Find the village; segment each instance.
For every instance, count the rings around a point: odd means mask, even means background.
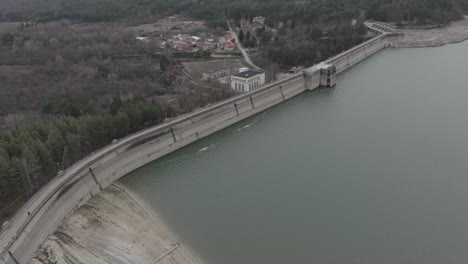
[[[157,44],[160,50],[167,51],[194,53],[204,51],[220,52],[225,51],[232,51],[236,50],[236,44],[234,38],[230,32],[226,32],[220,29],[214,30],[207,28],[204,21],[198,21],[190,20],[181,16],[174,15],[151,24],[146,24],[130,27],[130,29],[134,29],[138,34],[137,40],[146,43],[150,43]]]
[[[256,39],[256,32],[260,30],[274,32],[275,30],[264,25],[266,18],[262,16],[256,16],[251,19],[243,19],[237,28],[227,31],[219,29],[213,30],[208,30],[203,21],[195,21],[179,16],[171,16],[155,23],[140,25],[133,28],[139,36],[135,38],[145,44],[156,45],[161,54],[178,53],[177,63],[179,68],[190,81],[212,86],[227,86],[236,92],[247,92],[262,86],[270,79],[277,79],[267,77],[266,71],[255,65],[246,61],[251,59],[245,57],[257,47],[259,40]],[[289,73],[278,74],[278,78],[285,78]],[[245,47],[248,51],[242,52]]]

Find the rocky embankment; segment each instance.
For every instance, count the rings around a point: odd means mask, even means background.
[[[131,195],[124,187],[118,184],[114,184],[94,197],[65,220],[58,230],[45,241],[29,264],[106,264],[110,263],[115,264],[200,264],[203,262],[187,246],[180,242],[158,216],[142,204],[135,195]]]
[[[400,48],[408,48],[431,47],[436,47],[451,43],[458,43],[468,39],[468,16],[459,21],[454,22],[444,27],[431,29],[403,29],[397,30],[405,35],[390,42],[391,47]]]

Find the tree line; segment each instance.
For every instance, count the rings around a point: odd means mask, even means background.
[[[283,66],[290,67],[299,65],[310,66],[335,55],[363,42],[366,38],[365,34],[366,30],[362,24],[357,26],[345,25],[336,27],[329,31],[325,32],[317,28],[303,27],[295,30],[291,30],[283,35],[278,34],[272,42],[261,42],[260,49],[264,56],[277,63]],[[289,40],[294,38],[294,42]]]
[[[114,139],[119,139],[129,134],[160,123],[166,119],[175,116],[175,111],[169,106],[153,102],[148,102],[140,98],[124,102],[116,97],[109,106],[109,113],[102,115],[88,114],[86,109],[74,106],[72,102],[60,102],[47,105],[43,110],[46,113],[55,113],[44,122],[36,122],[14,130],[6,130],[0,131],[0,211],[6,207],[9,203],[16,200],[20,197],[28,197],[36,192],[56,175],[59,171],[67,168],[77,161],[109,143]]]
[[[405,21],[417,23],[423,23],[444,24],[462,17],[463,11],[467,10],[468,1],[464,0],[349,0],[318,0],[296,1],[266,0],[240,0],[225,2],[225,11],[228,17],[238,21],[242,19],[250,19],[256,16],[261,15],[266,17],[266,24],[270,27],[274,27],[280,22],[292,21],[293,24],[297,23],[308,24],[335,24],[348,23],[350,19],[372,19],[385,21],[400,22]]]
[[[250,31],[246,31],[246,33],[241,29],[238,34],[238,38],[244,47],[249,48],[255,48],[257,45],[257,39]]]
[[[44,21],[63,19],[78,19],[89,22],[102,21],[109,21],[138,16],[157,16],[181,13],[206,20],[211,27],[226,27],[225,17],[237,20],[262,15],[267,17],[266,23],[272,27],[279,21],[291,21],[308,24],[313,23],[332,23],[341,22],[361,16],[364,12],[366,17],[385,21],[409,21],[429,23],[445,23],[460,18],[464,11],[468,10],[468,1],[464,0],[325,0],[288,1],[278,0],[208,0],[190,1],[168,0],[63,0],[36,0],[26,6],[19,1],[13,1],[4,6],[0,5],[0,19],[12,21],[23,21],[27,20]]]

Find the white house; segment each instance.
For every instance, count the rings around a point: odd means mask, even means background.
[[[259,87],[265,83],[265,73],[260,71],[248,70],[243,69],[238,73],[236,74],[231,76],[231,88],[239,92],[246,92],[251,91]]]

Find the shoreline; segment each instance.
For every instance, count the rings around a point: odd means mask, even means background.
[[[465,16],[464,18],[458,21],[453,22],[446,26],[440,28],[428,29],[401,29],[397,31],[404,34],[404,35],[394,40],[389,41],[390,47],[395,48],[417,48],[440,47],[449,44],[453,44],[460,43],[468,39],[468,16]]]
[[[164,235],[178,245],[176,250],[177,250],[184,255],[191,258],[192,260],[196,260],[193,263],[200,264],[206,264],[202,259],[189,245],[184,243],[184,241],[171,227],[161,216],[161,213],[154,209],[145,202],[143,198],[136,193],[132,191],[123,184],[119,182],[114,182],[113,185],[119,188],[135,201],[152,219],[155,224]],[[191,263],[193,262],[180,262],[180,264],[187,263]],[[158,258],[162,260],[163,255]]]
[[[142,199],[120,183],[114,183],[91,199],[67,218],[52,235],[48,237],[28,264],[86,264],[90,263],[101,264],[113,263],[119,264],[204,264],[200,257],[187,245],[181,242],[178,236],[164,221],[156,211],[146,205]]]

